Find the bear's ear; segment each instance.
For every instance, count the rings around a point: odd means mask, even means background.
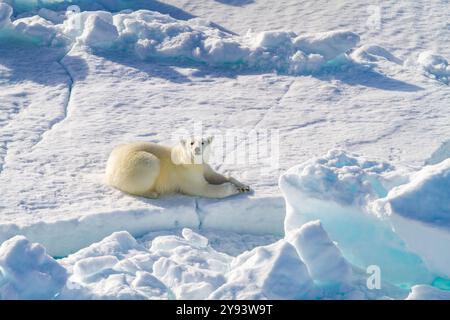
[[[213,136],[209,136],[208,138],[207,136],[207,140],[208,144],[211,144],[214,138]]]
[[[186,139],[182,138],[179,140],[179,141],[182,146],[185,146],[186,144]]]

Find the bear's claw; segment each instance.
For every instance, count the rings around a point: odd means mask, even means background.
[[[244,186],[242,187],[238,187],[238,191],[241,193],[249,192],[250,191],[250,187],[248,186]]]

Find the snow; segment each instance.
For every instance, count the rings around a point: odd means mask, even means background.
[[[2,267],[1,298],[142,299],[272,298],[353,299],[406,298],[411,288],[410,297],[445,297],[449,278],[448,162],[449,112],[448,30],[449,12],[446,4],[437,2],[400,2],[396,3],[301,1],[151,1],[70,1],[82,10],[57,1],[0,1],[0,237],[1,248],[38,247],[49,291],[24,285],[23,278],[37,284],[41,267],[27,251],[15,250],[14,256],[22,262]],[[106,159],[116,144],[139,140],[173,144],[173,129],[195,130],[200,125],[203,134],[215,135],[215,154],[211,163],[218,171],[228,173],[250,185],[255,193],[219,200],[170,195],[156,200],[127,196],[104,185],[103,176]],[[270,155],[255,162],[239,159],[239,151],[248,147],[248,137],[258,131],[258,144],[271,140]],[[367,289],[367,267],[380,266],[381,290]],[[237,133],[236,144],[221,151],[224,135]]]
[[[418,57],[417,62],[424,72],[428,73],[428,74],[436,79],[441,81],[449,85],[450,70],[450,66],[447,60],[442,56],[435,53],[431,51],[426,51],[421,53],[420,53]]]

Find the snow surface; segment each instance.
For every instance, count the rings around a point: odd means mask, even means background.
[[[396,3],[301,1],[164,1],[44,1],[0,0],[0,217],[1,269],[0,292],[2,298],[153,298],[318,298],[351,299],[406,298],[412,286],[411,298],[444,297],[450,275],[448,249],[449,238],[448,147],[450,132],[450,97],[448,61],[450,54],[447,4],[436,1],[400,2]],[[174,128],[192,129],[201,121],[203,130],[220,137],[229,129],[246,131],[278,129],[279,159],[276,167],[272,158],[258,164],[225,162],[220,151],[211,164],[221,172],[228,172],[251,185],[255,193],[222,200],[169,196],[154,200],[131,197],[105,186],[102,179],[106,159],[115,144],[138,140],[171,143]],[[382,267],[382,290],[368,290],[366,268],[372,264]],[[39,291],[38,285],[25,288],[21,279],[40,284],[40,265],[33,262],[34,249],[44,262],[48,292]],[[245,135],[237,137],[238,145],[225,153],[232,158],[246,145]],[[66,281],[58,264],[67,270]]]

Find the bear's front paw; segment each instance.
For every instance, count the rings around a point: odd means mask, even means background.
[[[232,182],[236,187],[237,188],[239,193],[251,192],[251,188],[249,186],[242,183],[236,180],[237,181],[232,181]]]
[[[226,191],[228,195],[234,195],[240,193],[239,189],[238,188],[235,184],[228,182],[226,184],[225,182],[226,190],[228,191]]]
[[[237,188],[239,193],[243,193],[250,192],[250,190],[251,190],[249,186],[244,185],[242,186],[237,186]]]

